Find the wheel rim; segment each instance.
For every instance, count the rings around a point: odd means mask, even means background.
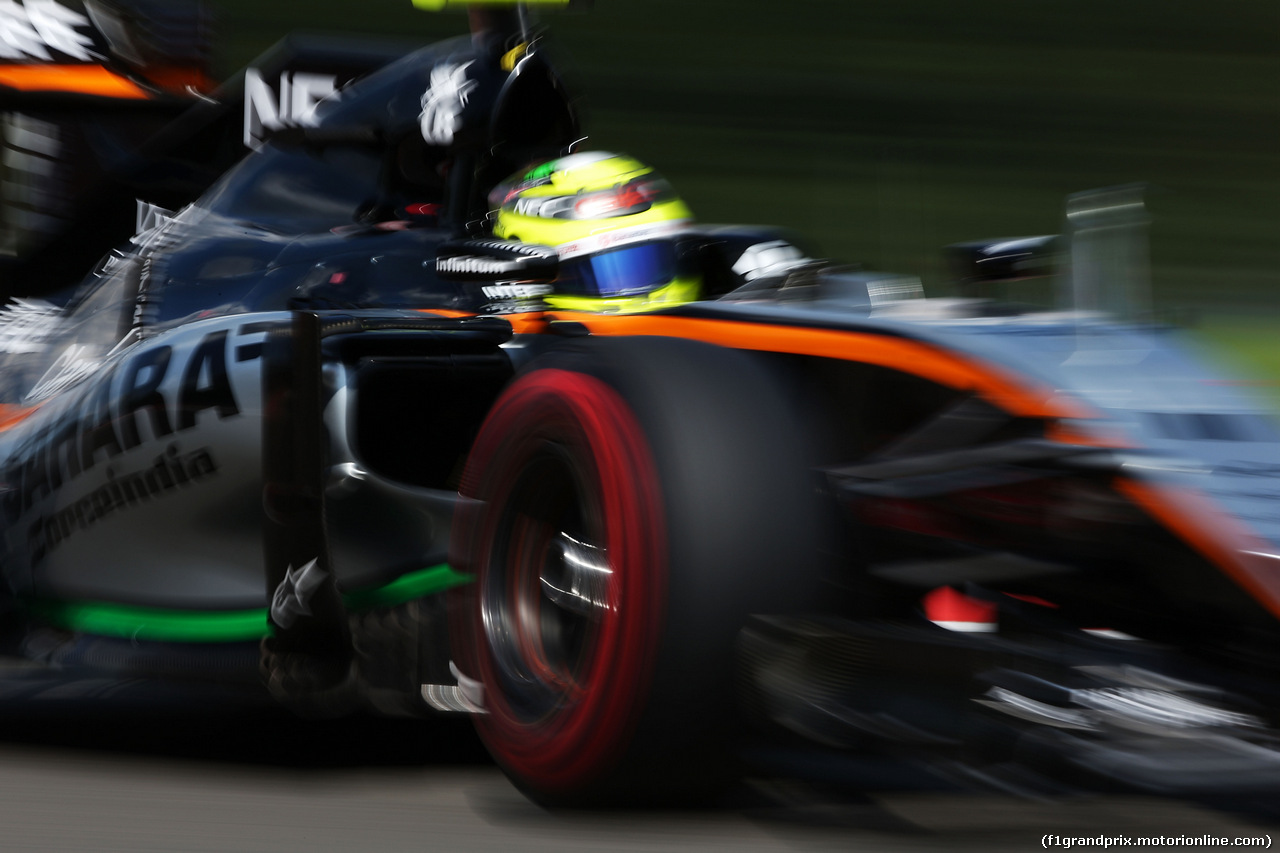
[[[599,541],[601,509],[566,448],[547,442],[535,452],[513,488],[499,524],[481,591],[480,610],[482,628],[494,665],[493,672],[516,717],[526,725],[537,725],[582,699],[589,686],[590,674],[599,642],[618,612],[618,598],[610,583],[614,572]]]

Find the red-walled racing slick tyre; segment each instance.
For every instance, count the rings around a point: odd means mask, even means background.
[[[482,681],[485,713],[475,718],[485,744],[515,782],[531,796],[547,804],[673,803],[706,797],[733,777],[735,741],[733,651],[737,632],[749,614],[807,607],[816,599],[822,538],[801,428],[773,377],[747,355],[675,339],[604,339],[580,340],[535,361],[501,396],[479,432],[464,480],[463,494],[477,502],[459,517],[457,563],[475,573],[477,582],[460,594],[455,648],[462,675]]]

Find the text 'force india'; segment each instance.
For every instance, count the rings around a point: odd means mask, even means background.
[[[524,164],[557,158],[581,138],[576,113],[522,13],[480,14],[477,34],[392,58],[375,50],[312,45],[281,53],[175,113],[145,147],[145,164],[98,163],[101,197],[145,188],[157,168],[172,176],[144,199],[183,202],[176,215],[146,206],[133,239],[109,254],[73,296],[10,302],[2,324],[3,624],[9,652],[53,667],[255,684],[302,712],[471,713],[489,750],[521,789],[545,804],[668,802],[707,797],[735,777],[756,740],[926,759],[949,778],[1025,784],[1040,777],[1191,795],[1276,791],[1280,604],[1280,440],[1273,420],[1162,328],[1109,319],[1092,309],[1131,290],[1127,272],[1102,264],[1135,226],[1124,191],[1076,197],[1066,236],[958,246],[973,288],[1021,277],[1060,247],[1070,256],[1075,311],[1029,312],[982,299],[924,300],[913,280],[813,263],[770,228],[692,225],[661,234],[703,299],[608,314],[550,296],[567,278],[573,252],[488,228],[489,191]],[[62,93],[22,90],[9,70],[9,124],[58,136]],[[315,86],[327,60],[356,80],[286,122],[280,87]],[[591,197],[631,212],[667,202],[659,184],[627,185]],[[552,182],[554,163],[504,198],[525,213],[564,201],[520,194]],[[60,291],[48,281],[18,253],[9,268],[30,293]],[[115,94],[82,91],[87,110],[113,114]],[[27,233],[41,259],[65,234]],[[108,140],[119,128],[90,121],[86,132]]]

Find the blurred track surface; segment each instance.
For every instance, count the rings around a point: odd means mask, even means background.
[[[464,720],[446,720],[437,724],[358,718],[336,721],[302,721],[249,694],[204,693],[155,684],[55,680],[9,675],[0,686],[0,851],[427,851],[851,851],[1031,850],[1045,836],[1257,835],[1280,830],[1266,823],[1152,798],[1114,797],[1037,802],[996,796],[906,790],[882,791],[862,799],[830,799],[794,782],[756,782],[720,809],[685,812],[550,814],[528,803],[488,761]]]

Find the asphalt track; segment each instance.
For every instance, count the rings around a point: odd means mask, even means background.
[[[489,762],[463,720],[434,725],[359,717],[338,721],[305,721],[265,705],[256,697],[217,691],[196,695],[161,685],[0,677],[0,851],[309,851],[736,851],[1022,851],[1038,848],[1045,834],[1064,836],[1280,836],[1280,825],[1154,798],[1112,796],[1050,801],[908,789],[883,790],[866,797],[832,797],[795,781],[755,780],[719,808],[687,812],[551,814],[528,803]]]

